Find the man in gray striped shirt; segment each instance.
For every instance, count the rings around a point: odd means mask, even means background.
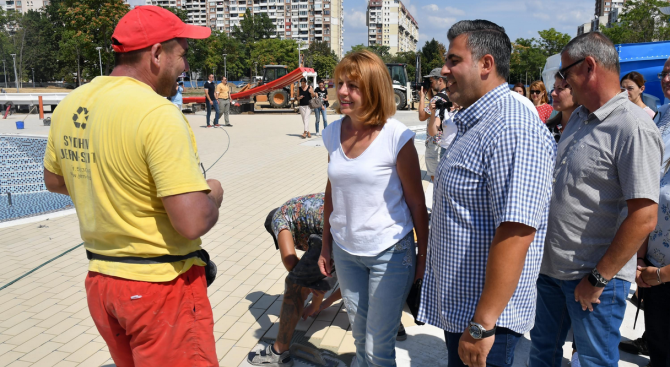
[[[574,99],[582,105],[572,115],[559,143],[553,178],[554,185],[542,265],[537,283],[538,293],[535,327],[531,332],[532,346],[530,367],[560,366],[566,334],[572,326],[580,361],[583,366],[617,366],[619,358],[618,345],[620,338],[619,329],[624,316],[628,292],[635,277],[636,252],[656,225],[657,205],[659,198],[659,169],[663,148],[659,131],[647,113],[629,101],[626,92],[620,94],[618,53],[610,40],[597,31],[575,37],[561,53],[562,67],[559,72],[571,87]],[[625,209],[629,212],[619,225],[619,218]]]

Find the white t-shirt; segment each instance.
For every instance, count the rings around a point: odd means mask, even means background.
[[[456,115],[457,111],[445,111],[445,117],[442,123],[442,135],[439,144],[442,148],[448,148],[456,137],[458,130],[452,118]]]
[[[400,122],[394,119],[389,119],[373,142],[361,155],[353,159],[346,156],[341,146],[341,134],[342,118],[330,124],[323,131],[323,142],[329,153],[328,175],[331,186],[333,210],[329,220],[331,233],[336,244],[345,251],[353,255],[362,256],[376,256],[396,243],[411,231],[413,227],[412,217],[404,198],[403,188],[396,167],[398,153],[408,142],[412,145],[415,134]]]
[[[512,96],[523,104],[534,114],[539,118],[539,114],[536,107],[535,106],[532,101],[524,96],[514,91],[511,91]]]

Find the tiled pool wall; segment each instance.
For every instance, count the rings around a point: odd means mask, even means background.
[[[69,209],[73,207],[71,200],[68,196],[48,192],[43,182],[43,159],[46,148],[47,141],[46,137],[32,137],[0,135],[0,222],[3,222],[16,219],[64,209]],[[10,199],[8,193],[11,193],[11,206]]]

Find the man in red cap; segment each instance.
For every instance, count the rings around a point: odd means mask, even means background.
[[[185,57],[188,49],[187,38],[203,39],[210,35],[209,28],[186,25],[170,11],[154,6],[140,6],[132,10],[119,21],[112,37],[116,65],[111,75],[99,77],[69,94],[54,113],[44,163],[44,182],[50,191],[70,195],[75,205],[89,262],[89,270],[85,283],[90,313],[117,366],[218,366],[213,333],[213,314],[207,295],[207,283],[212,279],[205,267],[209,261],[199,238],[215,226],[224,193],[218,180],[205,180],[201,171],[196,142],[188,122],[177,108],[165,98],[174,94],[175,79],[189,67]]]

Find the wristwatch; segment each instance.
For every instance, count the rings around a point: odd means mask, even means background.
[[[470,321],[468,330],[470,334],[474,339],[478,340],[486,338],[495,335],[496,327],[495,325],[492,330],[486,330],[482,325],[477,323],[473,321]]]
[[[608,284],[610,280],[606,279],[601,275],[597,269],[598,268],[594,268],[588,276],[588,279],[591,285],[595,287],[602,288],[603,288]]]

